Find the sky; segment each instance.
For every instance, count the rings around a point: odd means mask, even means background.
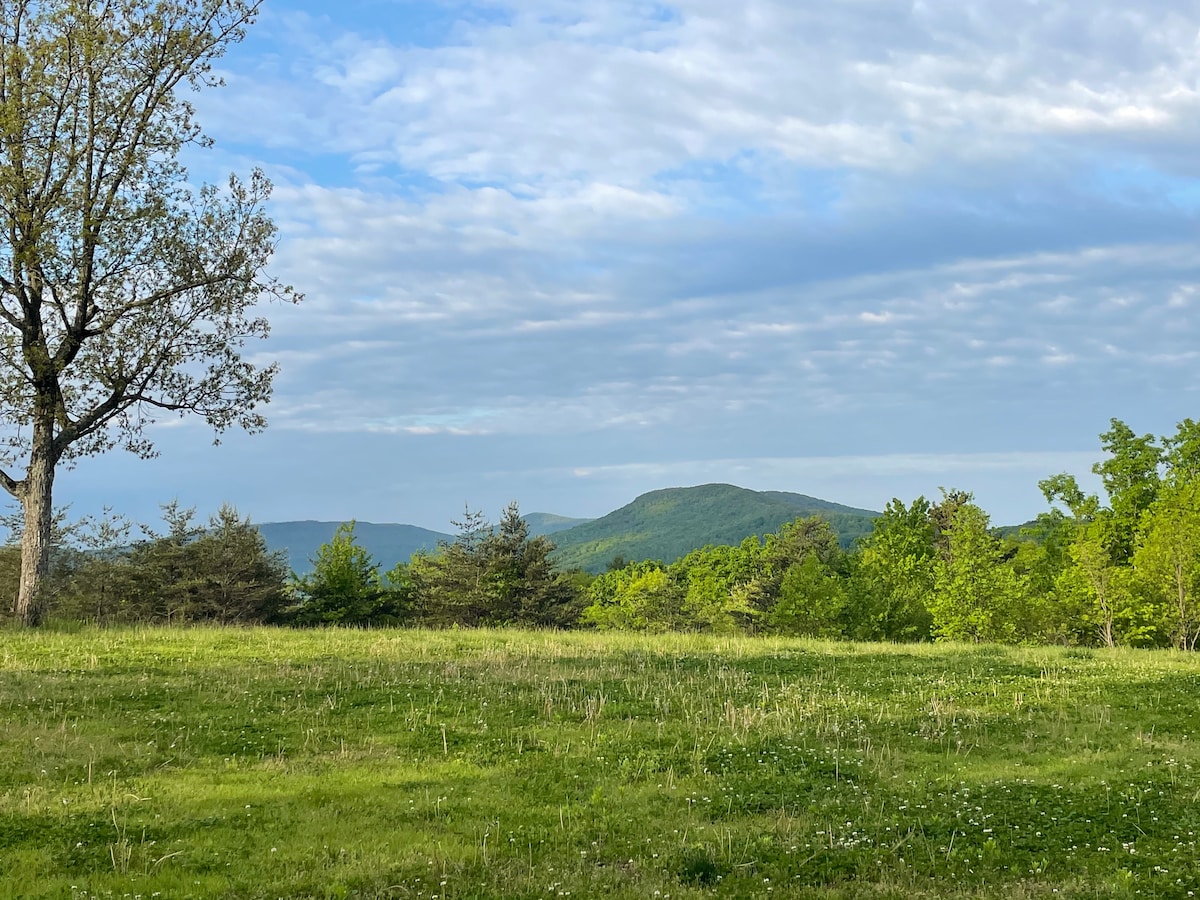
[[[271,177],[279,244],[270,272],[306,295],[301,305],[265,307],[274,331],[251,355],[281,364],[265,433],[213,435],[199,422],[167,420],[152,431],[162,455],[147,462],[119,452],[84,460],[57,481],[58,500],[79,515],[107,506],[146,522],[170,499],[205,516],[227,501],[256,521],[311,519],[404,522],[448,532],[466,505],[496,517],[504,503],[569,516],[599,516],[652,489],[716,482],[798,492],[869,509],[954,487],[971,491],[998,525],[1025,521],[1045,508],[1036,481],[1065,470],[1087,483],[1111,417],[1160,436],[1200,413],[1200,5],[1188,0],[821,0],[494,0],[265,0],[258,22],[219,64],[226,85],[192,98],[214,148],[188,156],[190,178],[215,182],[260,166]]]

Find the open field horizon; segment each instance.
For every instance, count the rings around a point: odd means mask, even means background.
[[[710,897],[1187,897],[1200,888],[1200,755],[1197,751],[1200,657],[1177,652],[948,645],[870,645],[773,638],[498,631],[183,629],[0,632],[0,897]]]

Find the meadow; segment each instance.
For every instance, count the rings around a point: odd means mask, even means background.
[[[1200,656],[1174,652],[829,643],[760,638],[493,631],[194,629],[0,631],[0,897],[142,898],[233,897],[555,898],[850,897],[1190,897],[1200,890]]]

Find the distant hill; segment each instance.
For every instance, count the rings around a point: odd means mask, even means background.
[[[566,517],[549,513],[535,512],[522,516],[528,525],[532,536],[555,534],[592,521],[591,519]]]
[[[991,530],[1001,538],[1010,538],[1019,540],[1026,539],[1039,540],[1039,538],[1025,532],[1031,532],[1036,535],[1036,529],[1039,524],[1037,518],[1018,525],[1008,525],[995,527]]]
[[[435,549],[439,541],[453,541],[452,535],[404,524],[380,524],[356,521],[355,532],[357,543],[368,551],[384,572],[399,562],[407,562],[416,551]],[[311,560],[321,545],[331,540],[340,522],[306,521],[264,523],[258,526],[270,550],[286,550],[291,568],[302,575],[311,571]],[[551,535],[591,521],[584,518],[573,518],[547,513],[531,513],[523,517],[529,525],[531,535]]]
[[[707,544],[738,544],[747,536],[774,532],[783,524],[801,516],[820,515],[828,519],[847,548],[859,535],[869,533],[875,513],[799,494],[774,491],[760,493],[728,484],[659,490],[643,495],[624,507],[596,520],[572,518],[549,513],[531,513],[524,516],[532,535],[549,535],[558,548],[555,556],[561,565],[599,572],[618,554],[628,560],[661,559],[669,562]],[[440,541],[452,541],[454,536],[406,524],[379,524],[359,521],[354,531],[358,542],[386,572],[398,562],[407,562],[416,551],[435,549]],[[301,575],[307,574],[319,546],[331,540],[340,522],[294,521],[260,524],[259,529],[271,550],[285,550],[291,568]]]
[[[399,562],[407,562],[416,551],[435,549],[439,540],[453,540],[452,536],[406,524],[377,524],[358,521],[355,526],[355,536],[358,544],[368,551],[384,572]],[[340,522],[291,521],[257,525],[270,550],[285,550],[291,569],[302,575],[312,571],[310,560],[321,545],[331,540]]]
[[[712,484],[693,487],[664,489],[644,494],[631,503],[603,517],[554,535],[559,565],[599,572],[617,555],[628,560],[659,559],[669,563],[695,549],[710,544],[738,544],[748,536],[774,532],[784,524],[801,516],[820,515],[828,520],[838,533],[843,546],[849,546],[857,537],[870,532],[877,512],[849,507],[804,495],[777,491],[759,492],[726,484]]]

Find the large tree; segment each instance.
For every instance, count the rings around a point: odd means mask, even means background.
[[[935,522],[931,515],[931,504],[922,496],[907,506],[899,499],[893,499],[874,522],[872,533],[863,539],[852,579],[850,600],[853,610],[850,635],[859,639],[891,641],[925,639],[930,635],[931,619],[926,605],[933,588],[935,553]]]
[[[948,525],[942,533],[945,539],[945,549],[934,565],[933,590],[928,604],[935,636],[951,640],[1015,642],[1022,637],[1027,618],[1025,607],[1027,581],[1006,562],[1001,542],[990,532],[987,513],[970,501],[961,504],[953,511]]]
[[[1137,542],[1137,532],[1144,514],[1155,502],[1162,482],[1160,470],[1165,456],[1153,434],[1139,436],[1124,422],[1114,417],[1109,431],[1100,435],[1103,448],[1109,454],[1107,459],[1094,465],[1093,472],[1101,477],[1109,498],[1112,526],[1109,532],[1112,542],[1111,549],[1114,562],[1124,565],[1132,558]],[[1181,427],[1180,437],[1186,437],[1186,430]]]
[[[144,456],[154,453],[145,429],[159,414],[197,413],[219,432],[233,425],[255,430],[266,424],[258,409],[269,398],[275,367],[257,367],[241,355],[247,339],[267,336],[268,324],[254,309],[265,294],[294,301],[296,293],[263,274],[275,245],[275,228],[263,209],[271,184],[257,171],[246,184],[232,177],[226,190],[190,187],[179,156],[183,148],[206,144],[184,91],[214,85],[211,63],[242,37],[262,0],[0,0],[0,418],[5,430],[8,467],[0,471],[0,484],[22,504],[24,520],[17,613],[26,624],[38,623],[38,588],[48,566],[55,468],[76,458],[120,446]]]
[[[1174,482],[1163,489],[1156,501],[1144,514],[1141,537],[1133,558],[1134,568],[1163,602],[1165,626],[1175,645],[1181,650],[1195,650],[1200,638],[1200,486],[1200,480]]]

